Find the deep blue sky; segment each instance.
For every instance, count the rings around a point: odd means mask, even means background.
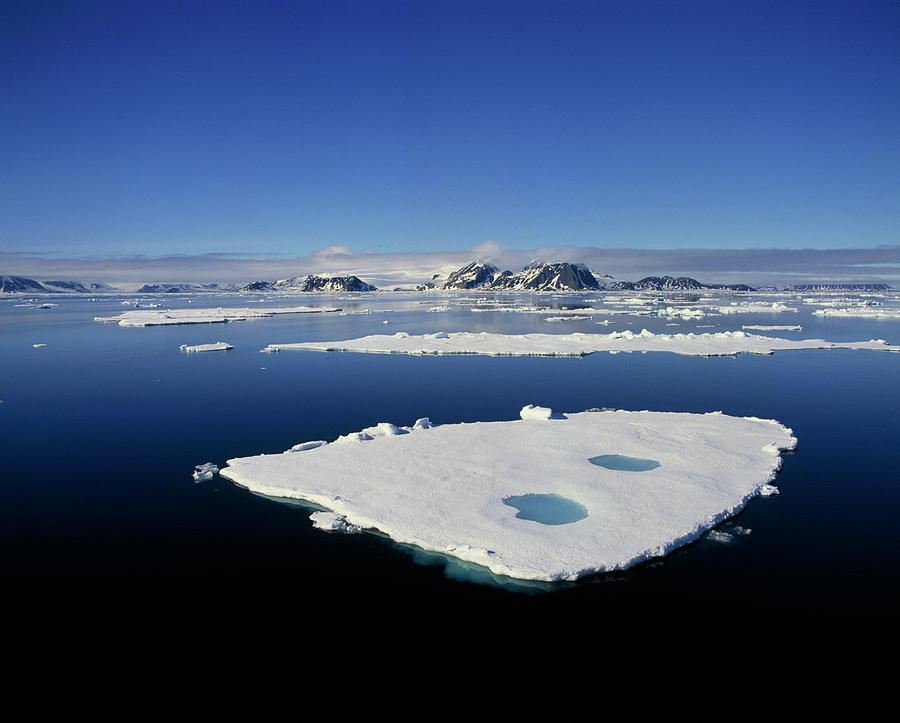
[[[560,244],[639,248],[864,247],[900,243],[900,2],[849,1],[583,2],[261,2],[55,2],[0,0],[0,51],[3,93],[0,120],[0,250],[106,255],[255,251],[300,255],[333,243],[380,251],[464,249],[489,238],[520,249]]]

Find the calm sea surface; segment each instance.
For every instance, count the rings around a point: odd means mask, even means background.
[[[534,314],[450,312],[403,311],[354,315],[307,315],[223,324],[137,328],[94,322],[93,317],[128,310],[118,299],[54,298],[52,309],[23,308],[21,298],[0,301],[0,548],[7,609],[36,616],[65,611],[91,611],[130,620],[135,615],[270,621],[278,625],[307,625],[317,612],[407,611],[442,619],[462,612],[497,621],[564,614],[568,625],[610,616],[697,612],[733,616],[892,614],[896,601],[900,540],[897,511],[900,500],[900,355],[860,351],[806,351],[707,359],[665,354],[596,354],[583,358],[424,357],[304,352],[258,353],[267,343],[349,338],[374,333],[492,330],[514,333],[618,330],[711,331],[700,323],[738,330],[741,324],[803,324],[804,332],[771,332],[779,336],[841,340],[880,338],[900,344],[900,320],[820,319],[808,312],[707,318],[666,328],[667,320],[617,317],[617,324],[601,328],[593,320],[551,324]],[[379,535],[328,535],[312,528],[305,509],[259,497],[220,479],[196,485],[190,477],[195,464],[286,449],[303,440],[333,438],[385,420],[402,426],[426,415],[436,423],[514,419],[527,402],[572,412],[594,407],[724,413],[777,419],[794,430],[800,446],[784,458],[777,497],[755,499],[731,524],[752,530],[726,544],[708,536],[655,563],[566,585],[507,587],[472,581],[470,569],[400,547]],[[248,305],[246,298],[165,299],[166,306]],[[178,345],[222,341],[236,346],[225,353],[184,354]],[[347,309],[379,308],[367,299],[333,302]],[[306,298],[272,304],[312,303]]]

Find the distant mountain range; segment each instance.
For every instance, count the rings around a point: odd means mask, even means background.
[[[844,283],[830,284],[821,283],[817,284],[796,284],[785,287],[785,291],[869,291],[873,292],[888,291],[892,289],[890,285],[882,283]]]
[[[620,290],[680,291],[695,290],[720,290],[743,291],[753,291],[754,289],[744,284],[705,284],[689,277],[672,277],[667,275],[660,277],[654,276],[646,277],[636,282],[618,281],[610,283],[608,288]]]
[[[699,291],[708,290],[755,291],[747,284],[706,284],[690,277],[650,276],[634,282],[613,280],[611,276],[593,272],[584,265],[566,262],[529,264],[516,274],[485,262],[474,261],[450,273],[443,282],[437,273],[431,281],[417,285],[415,289],[518,291],[583,291],[616,290],[639,291]],[[244,285],[236,284],[221,285],[216,283],[161,283],[145,284],[134,292],[139,294],[243,292],[247,293],[286,292],[331,292],[336,293],[377,291],[376,287],[353,275],[333,276],[307,275],[278,280],[273,282],[259,280]],[[87,294],[123,291],[104,283],[94,282],[86,285],[76,281],[58,280],[39,281],[20,276],[0,276],[0,293],[78,293]],[[816,283],[812,284],[795,284],[785,287],[785,291],[808,292],[813,291],[832,292],[847,291],[878,292],[889,291],[893,287],[883,283]]]
[[[97,282],[91,283],[86,286],[79,282],[75,281],[54,280],[50,281],[39,281],[25,277],[13,276],[0,276],[0,293],[90,293],[104,291],[117,291],[117,289],[106,284]]]
[[[613,281],[611,276],[594,273],[584,265],[569,263],[533,263],[525,267],[517,274],[507,271],[499,272],[499,268],[491,264],[475,261],[448,275],[447,280],[438,288],[459,290],[478,289],[532,291],[599,290],[603,289],[626,290],[677,291],[710,289],[715,290],[752,291],[751,287],[744,284],[704,284],[690,277],[650,276],[636,282],[622,281]]]
[[[368,292],[378,290],[375,286],[364,282],[356,276],[351,275],[343,276],[328,276],[306,275],[308,276],[283,279],[271,283],[263,281],[256,281],[246,285],[237,290],[244,292],[291,291],[308,292]]]

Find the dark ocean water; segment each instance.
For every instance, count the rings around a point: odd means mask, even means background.
[[[26,624],[74,613],[108,625],[164,630],[196,625],[312,630],[325,618],[372,620],[402,628],[405,620],[438,627],[468,619],[505,630],[511,621],[560,621],[565,640],[582,625],[666,626],[690,616],[728,621],[730,639],[746,621],[815,616],[893,616],[900,559],[898,443],[900,436],[900,355],[859,351],[807,351],[707,359],[665,354],[596,354],[583,358],[426,357],[298,352],[258,353],[267,343],[342,338],[378,333],[497,329],[509,332],[612,331],[589,322],[550,324],[517,314],[404,312],[350,316],[306,316],[212,325],[136,328],[96,323],[92,317],[124,310],[118,301],[61,300],[47,310],[0,306],[0,438],[0,554],[5,585],[3,606]],[[730,536],[730,545],[706,537],[663,559],[623,572],[525,591],[471,582],[461,568],[371,534],[335,535],[313,530],[305,509],[268,500],[219,479],[195,485],[190,472],[199,463],[286,449],[303,440],[333,438],[385,420],[402,426],[426,415],[438,424],[513,419],[527,402],[569,413],[593,407],[702,412],[773,418],[792,428],[799,442],[776,481],[781,495],[755,500],[731,523],[753,532]],[[900,321],[823,320],[803,315],[759,315],[716,321],[727,329],[755,323],[804,323],[802,338],[900,340]],[[178,346],[220,340],[234,344],[234,351],[189,355]],[[649,319],[634,328],[686,332]]]

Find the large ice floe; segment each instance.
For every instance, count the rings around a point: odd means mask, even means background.
[[[827,317],[846,317],[876,319],[900,319],[900,309],[896,308],[880,307],[867,308],[865,307],[851,307],[849,308],[820,309],[812,312],[813,315]]]
[[[340,312],[340,308],[296,306],[292,307],[274,307],[266,309],[242,308],[222,308],[159,310],[142,309],[130,310],[110,317],[95,317],[95,321],[117,323],[122,326],[133,326],[137,327],[167,325],[233,322],[290,314]]]
[[[266,496],[304,500],[328,511],[311,516],[316,527],[332,531],[378,530],[398,542],[479,565],[498,575],[527,580],[548,581],[573,580],[588,574],[623,569],[666,553],[693,540],[743,508],[752,498],[773,493],[772,482],[781,465],[780,452],[797,446],[791,430],[774,420],[731,417],[718,412],[704,414],[609,410],[562,414],[528,404],[516,421],[432,425],[426,418],[407,428],[384,423],[329,443],[298,444],[286,453],[231,459],[219,474],[239,485]]]
[[[182,344],[180,347],[181,351],[192,353],[215,351],[225,351],[233,349],[234,347],[226,342],[218,341],[219,342],[212,343],[193,345]]]
[[[715,333],[655,334],[645,329],[638,333],[626,331],[603,334],[574,333],[570,334],[532,334],[514,335],[486,332],[442,332],[420,335],[399,332],[393,335],[373,335],[350,340],[269,344],[263,351],[300,350],[384,353],[429,354],[477,354],[499,356],[583,356],[596,352],[668,352],[698,356],[719,356],[745,353],[771,354],[778,350],[823,349],[861,349],[900,352],[900,346],[892,346],[880,339],[855,342],[831,342],[819,339],[798,340],[750,334],[743,331],[726,331]]]

